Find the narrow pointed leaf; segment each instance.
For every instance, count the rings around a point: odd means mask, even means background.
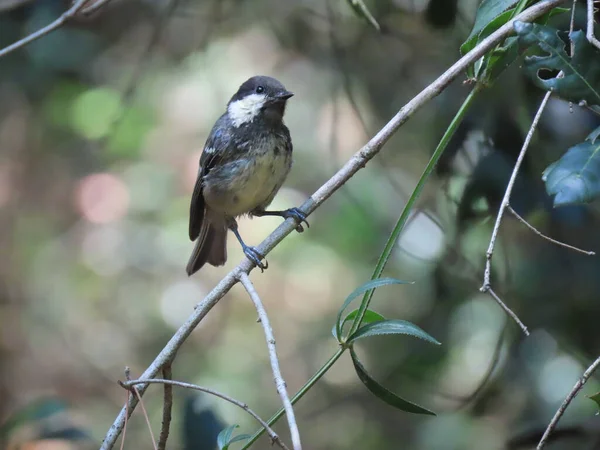
[[[599,127],[590,133],[590,135],[585,139],[591,142],[593,145],[595,142],[597,138],[600,137],[600,127]]]
[[[363,1],[364,0],[347,0],[349,4],[358,16],[363,18],[373,26],[377,31],[382,31],[379,24],[369,10]]]
[[[411,402],[403,399],[387,389],[376,381],[369,375],[352,348],[351,349],[351,355],[354,367],[360,380],[367,388],[374,395],[388,404],[396,408],[406,412],[417,414],[436,415],[435,413]]]
[[[355,289],[346,299],[338,312],[336,323],[336,335],[341,338],[342,316],[345,310],[350,304],[354,300],[366,292],[382,286],[393,284],[412,284],[412,282],[408,282],[392,278],[378,278],[380,279],[371,280]]]
[[[597,406],[600,407],[600,392],[597,393],[592,395],[586,396],[596,403]]]
[[[385,320],[385,317],[374,311],[370,310],[366,310],[363,319],[362,323],[368,324],[373,322]],[[343,328],[347,322],[354,319],[358,314],[359,310],[357,308],[351,312],[344,318],[342,322],[341,329],[343,332]],[[334,325],[332,329],[332,333],[335,338],[340,342],[340,337],[337,333],[337,327]]]
[[[222,430],[217,437],[217,443],[219,450],[228,450],[230,445],[235,442],[251,438],[250,434],[243,434],[232,437],[234,430],[240,426],[236,424],[228,427]]]
[[[418,326],[407,321],[394,319],[387,320],[370,323],[358,329],[353,335],[348,338],[348,343],[356,342],[356,340],[373,336],[390,335],[397,335],[399,334],[408,335],[422,339],[437,345],[441,345],[441,343],[420,328]]]
[[[557,161],[551,164],[544,172],[542,178],[545,183],[548,194],[554,197],[554,206],[584,203],[589,202],[600,196],[600,142],[592,132],[587,140],[571,148]],[[592,137],[593,141],[588,139]]]
[[[589,105],[600,105],[600,52],[592,45],[587,40],[583,31],[575,31],[569,34],[570,39],[574,46],[574,52],[571,57],[567,52],[567,43],[560,38],[557,30],[551,27],[517,21],[514,25],[515,30],[522,45],[529,46],[535,45],[548,54],[543,56],[533,56],[525,58],[524,68],[526,73],[533,81],[537,85],[543,89],[552,91],[566,100],[577,103],[584,101]],[[539,78],[539,71],[544,69],[551,71],[562,71],[564,75],[561,79],[557,76],[547,79]]]

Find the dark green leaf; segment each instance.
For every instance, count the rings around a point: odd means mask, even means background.
[[[566,53],[566,44],[558,35],[556,29],[541,25],[525,23],[516,21],[514,27],[521,44],[528,46],[536,45],[549,55],[533,56],[525,58],[525,71],[535,84],[544,89],[551,90],[564,99],[577,103],[584,101],[590,105],[600,105],[600,52],[588,42],[583,31],[575,31],[569,35],[574,47],[574,53],[572,57]],[[538,72],[543,69],[554,71],[562,71],[564,75],[562,78],[555,77],[547,79],[541,79]]]
[[[560,159],[549,166],[544,172],[542,178],[545,183],[548,194],[554,196],[554,206],[582,203],[589,202],[600,195],[600,140],[596,140],[598,134],[596,129],[585,141],[569,149]]]
[[[222,430],[217,437],[217,443],[220,450],[228,450],[230,445],[235,442],[248,439],[252,436],[248,434],[243,434],[232,437],[234,430],[240,426],[236,424],[237,425],[232,425]]]
[[[502,72],[515,61],[518,56],[517,38],[510,37],[505,40],[503,44],[494,49],[476,62],[473,68],[469,68],[468,74],[471,78],[478,77],[487,72],[487,82],[497,79],[501,72]],[[469,37],[461,47],[461,54],[465,54],[470,51],[483,40],[509,21],[513,16],[515,9],[511,8],[497,16],[475,34],[471,33]],[[537,23],[546,24],[551,17],[558,14],[570,11],[568,8],[555,8],[536,20]]]
[[[597,393],[589,396],[588,397],[596,403],[599,408],[600,406],[600,392]]]
[[[353,363],[358,376],[361,381],[371,393],[388,404],[403,411],[418,414],[436,415],[435,413],[415,404],[403,399],[387,389],[376,381],[369,375],[352,348],[350,350]]]
[[[354,299],[368,291],[372,290],[385,285],[396,284],[411,284],[411,282],[402,281],[397,279],[389,278],[381,278],[379,279],[371,280],[355,289],[346,299],[343,304],[338,313],[336,323],[336,336],[341,337],[342,320],[342,316],[344,311]]]
[[[477,11],[474,25],[469,36],[460,48],[463,55],[475,47],[484,31],[489,35],[494,31],[506,23],[511,17],[512,11],[508,11],[517,3],[518,0],[483,0],[480,5]]]
[[[358,329],[353,335],[349,337],[347,342],[351,343],[359,339],[374,336],[400,334],[408,335],[422,339],[437,345],[442,345],[427,333],[417,326],[407,321],[394,319],[387,320],[370,323]]]
[[[367,7],[362,0],[347,0],[350,5],[359,17],[361,17],[368,21],[377,31],[381,31],[380,26]]]
[[[385,320],[383,316],[376,312],[371,310],[366,310],[363,318],[362,323],[368,324],[373,322]],[[348,321],[353,320],[357,315],[359,310],[355,309],[346,316],[342,322],[341,331],[345,325]],[[335,338],[340,342],[340,336],[338,336],[336,329],[338,328],[334,325],[332,329],[332,333]]]

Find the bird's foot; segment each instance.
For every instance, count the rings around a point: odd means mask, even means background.
[[[306,214],[298,208],[294,207],[283,211],[282,215],[285,219],[292,218],[298,222],[296,229],[297,232],[302,233],[304,230],[302,223],[306,224],[307,228],[311,227],[306,219]]]
[[[261,272],[268,268],[268,262],[265,260],[264,264],[261,260],[264,259],[264,256],[256,250],[256,248],[249,246],[244,246],[243,249],[244,253],[248,259],[250,259],[257,267],[261,269]]]

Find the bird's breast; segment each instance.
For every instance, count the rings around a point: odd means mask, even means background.
[[[282,144],[248,149],[245,157],[228,163],[217,169],[210,172],[205,181],[204,196],[207,205],[212,209],[233,217],[247,213],[258,208],[266,208],[271,202],[284,181],[291,167],[292,159],[291,152]]]

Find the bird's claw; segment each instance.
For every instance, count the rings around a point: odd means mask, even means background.
[[[265,257],[259,253],[254,247],[249,246],[245,246],[243,249],[245,255],[249,259],[259,268],[260,268],[263,273],[268,267],[268,262],[265,260],[264,264],[261,260]]]
[[[299,209],[295,207],[285,210],[283,216],[285,219],[292,218],[298,222],[296,229],[297,232],[302,233],[304,230],[302,223],[306,224],[307,228],[311,227],[306,219],[306,214]]]

